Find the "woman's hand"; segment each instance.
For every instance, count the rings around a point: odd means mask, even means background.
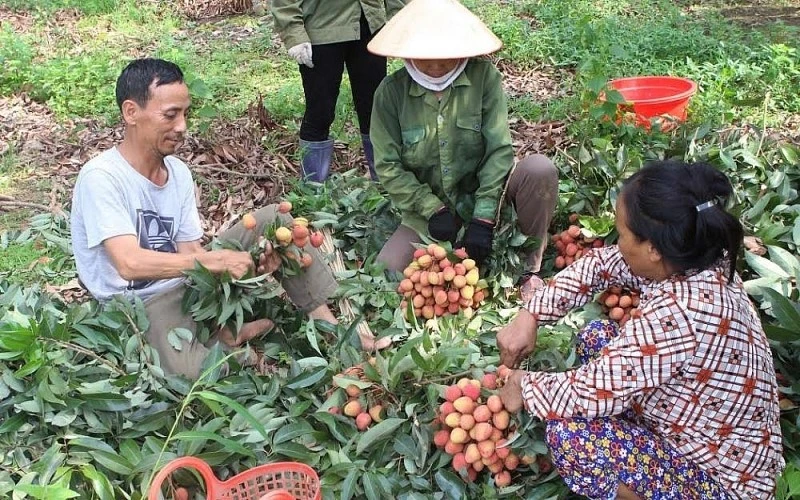
[[[511,323],[502,328],[497,334],[496,340],[500,353],[500,360],[502,364],[510,368],[516,367],[521,361],[529,356],[533,352],[537,338],[538,322],[535,316],[525,309],[522,309]]]
[[[261,244],[263,242],[264,250],[259,257],[256,271],[258,275],[270,274],[279,268],[281,264],[280,256],[274,251],[272,245],[269,241],[265,241],[262,236]]]
[[[465,233],[463,244],[470,258],[474,259],[479,266],[483,263],[490,254],[492,249],[493,234],[495,223],[486,219],[475,218],[470,223]]]
[[[461,221],[455,217],[448,207],[444,206],[431,216],[428,222],[428,231],[431,236],[440,241],[448,241],[453,244],[461,227]]]
[[[311,43],[305,42],[296,45],[288,49],[289,56],[295,59],[298,64],[306,66],[310,68],[314,68],[313,59],[313,52]]]
[[[506,410],[511,413],[518,413],[524,406],[522,394],[522,388],[521,384],[523,376],[528,372],[521,370],[513,370],[499,391],[498,394],[501,399]]]

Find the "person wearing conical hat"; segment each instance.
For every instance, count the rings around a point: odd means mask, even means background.
[[[521,231],[537,239],[540,245],[528,256],[529,271],[538,272],[557,198],[558,183],[557,170],[549,159],[542,155],[531,155],[515,164],[508,121],[508,111],[500,73],[488,59],[476,57],[500,50],[502,43],[477,17],[455,0],[411,0],[367,45],[374,54],[402,59],[405,66],[386,78],[376,92],[373,108],[371,131],[378,177],[402,215],[401,225],[384,246],[377,259],[390,270],[400,271],[412,260],[413,244],[422,241],[420,235],[427,234],[438,240],[456,243],[462,226],[466,228],[461,241],[469,256],[481,264],[490,255],[495,227],[504,193],[516,210]],[[531,285],[542,282],[533,274]]]
[[[335,117],[335,109],[345,66],[349,76],[355,108],[362,137],[362,143],[372,179],[376,181],[372,148],[369,134],[372,103],[375,90],[386,74],[386,58],[367,52],[366,45],[391,16],[403,7],[405,0],[272,0],[271,6],[275,27],[290,56],[298,62],[305,96],[305,110],[299,133],[303,179],[319,182],[326,180],[330,169],[335,141],[328,136]]]

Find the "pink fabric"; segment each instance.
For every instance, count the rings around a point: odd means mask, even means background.
[[[776,477],[784,466],[777,400],[777,386],[772,356],[757,313],[746,294],[738,276],[729,284],[722,267],[675,276],[662,282],[652,282],[633,276],[616,246],[596,249],[561,272],[531,299],[527,309],[542,321],[555,320],[589,301],[594,294],[616,284],[641,290],[640,317],[627,321],[619,336],[603,348],[598,358],[576,369],[561,373],[532,372],[523,379],[523,394],[528,411],[547,420],[576,417],[593,418],[620,414],[632,408],[638,421],[669,442],[676,451],[694,463],[729,490],[735,498],[763,498],[774,491]]]

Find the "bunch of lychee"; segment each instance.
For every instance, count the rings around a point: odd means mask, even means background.
[[[458,249],[450,254],[443,246],[433,243],[424,248],[418,248],[413,255],[413,260],[403,271],[404,278],[398,286],[398,291],[404,298],[400,305],[404,311],[411,305],[415,316],[429,319],[463,311],[466,317],[472,317],[474,311],[486,297],[486,283],[480,279],[479,270],[474,260],[469,258],[464,249]]]
[[[557,253],[554,265],[556,269],[561,269],[572,264],[594,248],[598,248],[604,246],[604,239],[585,234],[578,225],[572,224],[565,230],[552,236],[552,241],[556,249]],[[577,217],[574,213],[570,218],[570,222],[577,222]]]
[[[257,243],[253,253],[255,257],[268,248],[281,256],[282,264],[295,271],[301,268],[306,268],[311,266],[313,262],[313,256],[304,250],[308,244],[317,249],[323,244],[324,236],[321,232],[313,232],[309,230],[309,220],[304,217],[297,217],[293,219],[291,227],[284,226],[278,223],[269,225],[265,228],[263,239]],[[242,223],[246,230],[254,230],[257,224],[255,217],[249,213],[242,216]],[[292,203],[283,200],[278,207],[278,211],[282,214],[289,214],[292,209]]]
[[[601,304],[604,313],[608,315],[610,319],[618,322],[620,327],[624,326],[626,322],[632,318],[636,318],[641,317],[641,312],[638,308],[640,301],[639,292],[619,285],[612,285],[597,297],[597,301]]]
[[[347,369],[342,373],[342,377],[336,383],[347,394],[348,400],[342,407],[332,406],[327,410],[331,414],[343,414],[354,419],[358,431],[365,431],[374,423],[382,421],[385,416],[384,406],[379,400],[380,393],[367,395],[360,387],[351,381],[367,381],[361,365],[357,365]],[[375,361],[372,357],[369,362],[374,365]]]
[[[507,439],[514,429],[510,414],[504,407],[501,398],[492,392],[500,386],[507,373],[507,367],[502,367],[497,373],[485,373],[481,380],[465,378],[460,379],[457,384],[446,387],[444,391],[445,402],[440,405],[438,417],[433,422],[442,428],[434,433],[434,444],[452,456],[452,466],[462,477],[469,481],[475,481],[481,471],[488,470],[493,476],[495,484],[499,487],[511,485],[511,472],[521,464],[528,465],[534,461],[533,457],[516,455],[508,445]]]

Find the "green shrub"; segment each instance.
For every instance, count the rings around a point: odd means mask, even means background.
[[[20,89],[30,78],[31,64],[34,52],[31,46],[26,39],[13,31],[10,26],[6,26],[0,32],[0,94],[5,95],[12,93]]]
[[[38,11],[43,11],[48,12],[65,8],[75,8],[87,14],[111,13],[120,5],[120,0],[4,0],[4,5],[13,10]]]

